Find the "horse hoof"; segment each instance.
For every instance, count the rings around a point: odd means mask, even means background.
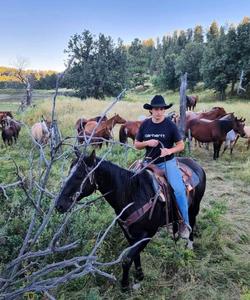
[[[124,293],[129,292],[130,288],[129,290],[129,283],[125,283],[121,281],[121,291]]]
[[[134,285],[133,283],[132,289],[134,290],[138,290],[141,286],[141,284],[139,283],[135,283]]]
[[[193,250],[193,241],[192,241],[188,239],[186,246],[187,249]]]
[[[138,281],[142,281],[144,278],[144,274],[142,270],[140,270],[136,272],[135,277]]]

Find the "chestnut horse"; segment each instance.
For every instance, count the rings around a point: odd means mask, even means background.
[[[141,125],[143,121],[127,121],[125,124],[121,125],[119,132],[119,141],[122,143],[127,143],[127,139],[130,138],[133,140],[133,144],[136,136],[140,126]]]
[[[75,125],[75,127],[78,133],[80,133],[84,128],[87,123],[87,122],[91,121],[95,121],[98,122],[101,118],[101,116],[97,116],[89,119],[82,118],[78,119]],[[107,119],[106,114],[102,119],[102,121],[106,121]]]
[[[191,112],[191,108],[193,111],[196,105],[198,100],[198,96],[186,96],[186,106],[187,110],[190,110]]]
[[[85,124],[84,129],[79,133],[78,137],[78,141],[79,143],[83,143],[85,141],[85,137],[89,137],[95,129],[91,142],[98,145],[101,149],[104,140],[108,140],[112,139],[111,131],[116,124],[123,124],[127,121],[118,114],[115,114],[114,116],[109,119],[105,121],[103,121],[97,126],[98,122],[94,121],[90,121]]]
[[[222,107],[213,107],[212,109],[206,112],[195,112],[187,111],[186,114],[186,133],[190,127],[190,121],[194,119],[201,119],[214,120],[221,117],[225,116],[227,114],[224,108]]]
[[[206,143],[213,142],[214,149],[214,153],[213,157],[215,160],[219,158],[219,154],[222,143],[226,140],[226,136],[229,131],[233,129],[237,133],[239,133],[242,138],[245,134],[244,129],[244,119],[238,119],[232,114],[228,114],[228,117],[224,117],[223,119],[217,119],[212,121],[204,119],[192,119],[190,122],[190,128],[192,136],[200,142]]]

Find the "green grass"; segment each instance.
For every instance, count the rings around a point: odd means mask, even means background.
[[[233,158],[227,153],[216,162],[212,160],[212,146],[209,151],[200,148],[193,149],[191,156],[195,158],[205,169],[207,176],[207,189],[201,204],[201,208],[198,218],[197,235],[195,239],[194,252],[186,250],[182,241],[175,244],[162,228],[150,243],[142,254],[142,261],[145,277],[140,289],[125,294],[121,292],[119,282],[115,284],[100,276],[87,276],[70,282],[54,291],[57,299],[120,299],[244,299],[249,299],[250,291],[250,266],[249,262],[250,244],[250,230],[249,226],[250,212],[250,162],[249,153],[246,149],[245,141],[240,139],[234,150]],[[32,207],[20,189],[8,190],[9,202],[0,194],[1,211],[0,216],[0,269],[4,267],[7,261],[17,254],[23,237],[31,216]],[[107,203],[102,201],[85,211],[77,213],[73,218],[65,233],[62,243],[81,238],[81,247],[63,256],[59,255],[49,258],[51,260],[89,253],[94,244],[99,232],[105,229],[115,215]],[[91,99],[82,102],[76,98],[71,98],[60,96],[57,103],[57,117],[63,136],[74,134],[74,123],[78,117],[83,116],[90,117],[98,114],[108,106],[110,102]],[[0,184],[16,181],[15,169],[10,157],[15,160],[29,184],[29,155],[32,145],[26,129],[22,128],[19,140],[15,146],[6,149],[2,144],[0,150],[1,163]],[[117,112],[127,119],[135,119],[143,113],[142,104],[149,101],[153,95],[153,93],[128,93],[125,99],[117,104],[109,115]],[[250,121],[250,113],[248,100],[229,100],[222,103],[215,100],[209,91],[198,92],[200,99],[197,110],[210,108],[214,106],[223,105],[227,111],[233,111],[239,116],[245,117]],[[110,233],[98,253],[101,261],[114,260],[127,245],[120,228],[116,225]],[[28,109],[25,113],[15,116],[30,126],[39,119],[41,115],[49,116],[51,107],[51,99],[36,102],[38,106]],[[64,161],[58,161],[53,167],[51,176],[47,188],[54,193],[58,192],[61,174],[66,174],[73,156],[71,155]],[[108,158],[122,166],[127,166],[135,159],[142,156],[142,152],[133,150],[124,151],[120,146],[115,146]],[[54,214],[51,222],[39,241],[38,247],[44,247],[62,216]],[[178,109],[178,93],[165,93],[166,99],[175,103],[174,109]],[[33,179],[38,178],[38,152],[34,149],[35,156],[33,169]],[[119,279],[121,275],[121,265],[117,265],[104,271],[112,273]],[[49,204],[50,199],[44,198],[44,209]],[[105,147],[97,153],[101,155],[106,151]],[[131,273],[131,283],[134,279],[132,266]],[[117,128],[115,132],[117,137]]]

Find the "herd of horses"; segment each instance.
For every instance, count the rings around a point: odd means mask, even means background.
[[[21,122],[18,121],[14,119],[12,113],[9,111],[0,112],[0,129],[2,132],[2,139],[6,147],[7,145],[11,146],[15,141],[15,144],[19,136],[22,126]],[[34,140],[41,145],[46,145],[51,135],[50,129],[51,125],[51,122],[46,120],[42,116],[42,120],[39,122],[34,124],[31,128],[31,135]]]
[[[231,155],[236,143],[241,136],[247,138],[248,150],[250,146],[250,126],[245,126],[245,119],[238,118],[232,113],[227,113],[223,107],[214,107],[208,111],[202,112],[193,112],[198,100],[198,96],[186,96],[186,134],[186,138],[198,140],[199,146],[205,143],[208,149],[208,143],[213,143],[213,158],[218,159],[222,144],[225,142],[223,153],[229,146]],[[119,142],[125,144],[130,139],[134,142],[137,133],[143,121],[133,120],[126,120],[116,113],[114,116],[108,119],[107,116],[97,116],[89,119],[83,118],[79,118],[76,122],[75,127],[77,135],[77,140],[79,145],[88,142],[97,147],[101,148],[104,143],[108,144],[113,141],[114,137],[113,133],[113,129],[116,124],[120,124],[119,135]],[[2,131],[2,138],[6,146],[11,144],[17,140],[21,127],[21,123],[15,120],[11,112],[0,112],[0,128]],[[51,137],[51,122],[42,117],[41,121],[34,124],[31,128],[31,135],[36,142],[42,145],[46,145]],[[177,114],[173,113],[170,118],[178,125],[179,117]]]

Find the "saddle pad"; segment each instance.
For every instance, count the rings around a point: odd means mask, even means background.
[[[199,183],[199,179],[196,173],[190,168],[185,164],[184,164],[179,161],[177,161],[177,164],[182,174],[183,180],[189,191],[195,188]]]

